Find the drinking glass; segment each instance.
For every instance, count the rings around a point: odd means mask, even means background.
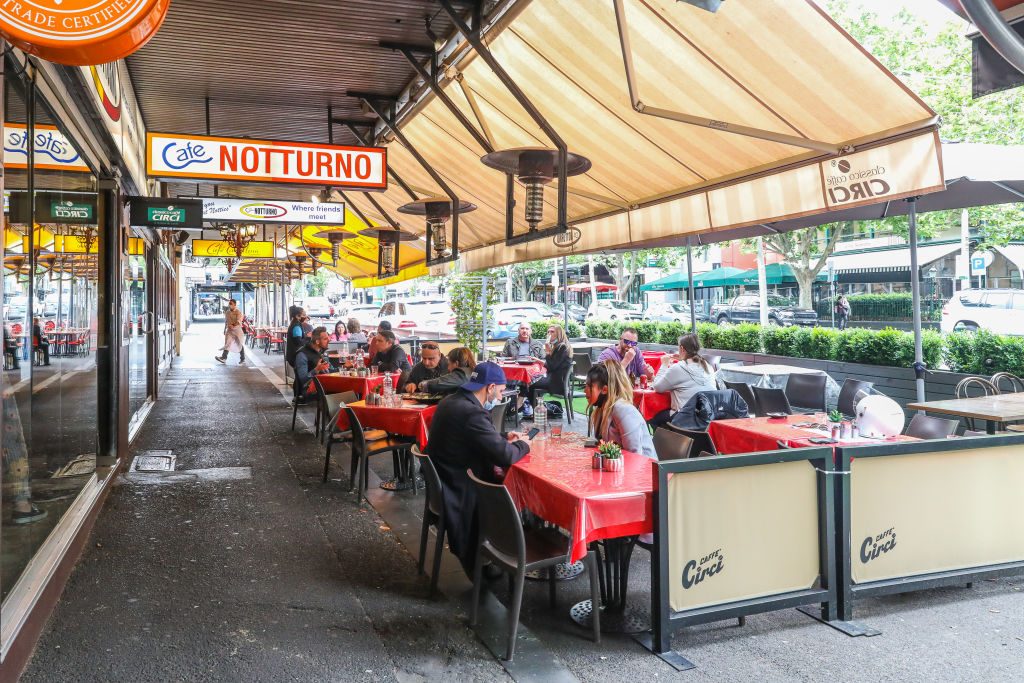
[[[550,426],[550,433],[552,437],[561,437],[563,425],[560,423],[551,423]]]

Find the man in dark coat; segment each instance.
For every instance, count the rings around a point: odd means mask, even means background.
[[[440,403],[431,423],[428,442],[428,453],[438,472],[444,491],[444,501],[449,547],[458,558],[468,576],[472,577],[478,541],[477,498],[475,489],[466,472],[469,468],[479,479],[495,482],[494,467],[508,468],[529,452],[529,445],[518,432],[500,433],[494,428],[489,411],[491,403],[499,400],[505,388],[505,377],[501,368],[493,363],[485,362],[476,366],[468,382]]]
[[[294,361],[295,377],[293,383],[295,401],[301,404],[305,402],[306,398],[315,394],[315,388],[311,391],[311,382],[314,375],[330,372],[329,364],[325,354],[329,344],[329,335],[325,327],[321,326],[313,330],[311,341],[297,352]]]
[[[405,372],[411,370],[406,351],[398,345],[395,334],[390,330],[378,331],[376,337],[376,352],[371,361],[371,366],[378,366],[382,372]]]

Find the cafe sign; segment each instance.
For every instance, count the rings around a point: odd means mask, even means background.
[[[225,258],[238,258],[234,245],[222,240],[215,240],[193,239],[192,244],[192,257]],[[242,254],[242,258],[254,258],[267,259],[274,258],[275,254],[274,243],[270,241],[253,241],[246,246]]]
[[[158,30],[168,10],[170,0],[0,0],[0,36],[24,51],[55,63],[76,66],[110,63],[132,54],[146,43]]]
[[[134,226],[146,226],[154,228],[177,229],[202,229],[201,203],[194,199],[168,198],[137,196],[128,197],[130,224]]]
[[[42,124],[35,124],[33,137],[34,167],[40,169],[80,172],[91,172],[89,167],[65,135],[54,126]],[[28,130],[25,124],[5,122],[3,126],[4,167],[23,169],[28,168]]]
[[[288,200],[260,200],[213,197],[198,197],[191,200],[202,200],[203,220],[211,222],[241,222],[280,223],[314,225],[345,225],[345,202],[303,202]]]
[[[386,149],[377,147],[357,147],[281,141],[171,134],[148,132],[147,137],[147,174],[152,178],[185,178],[194,180],[233,181],[291,184],[309,184],[366,190],[383,190],[387,189],[386,166]]]

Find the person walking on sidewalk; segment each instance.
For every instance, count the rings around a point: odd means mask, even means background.
[[[221,355],[215,357],[218,362],[225,363],[229,352],[237,351],[240,357],[239,365],[245,364],[244,343],[244,337],[242,327],[242,311],[238,309],[236,300],[232,298],[229,302],[228,308],[224,310],[225,326],[224,332],[225,340]]]

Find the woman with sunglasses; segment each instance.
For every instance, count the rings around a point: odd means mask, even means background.
[[[585,394],[589,404],[589,414],[591,433],[600,440],[616,443],[625,450],[641,454],[653,459],[657,458],[650,432],[642,415],[634,406],[632,400],[632,386],[620,363],[613,360],[607,360],[592,366],[586,377]]]

